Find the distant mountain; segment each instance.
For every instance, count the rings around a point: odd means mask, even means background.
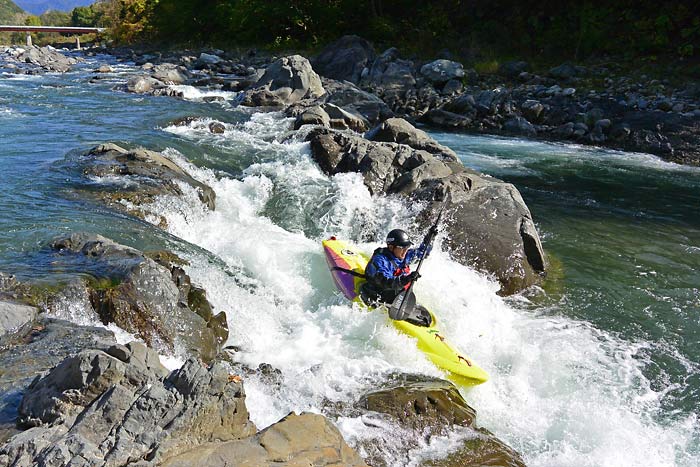
[[[86,6],[95,2],[95,0],[15,0],[15,3],[28,12],[35,15],[40,15],[48,10],[55,10],[69,12],[74,8],[78,6]],[[4,0],[0,0],[1,3]]]
[[[23,13],[23,9],[18,6],[11,0],[0,0],[0,23],[5,24],[13,21],[16,14]]]

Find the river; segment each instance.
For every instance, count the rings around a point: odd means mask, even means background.
[[[37,282],[66,272],[47,269],[41,251],[54,236],[73,231],[93,231],[140,249],[170,248],[188,260],[191,279],[204,287],[216,309],[227,311],[236,358],[252,367],[266,362],[283,372],[280,385],[270,385],[260,376],[245,380],[248,408],[257,427],[265,427],[292,411],[310,410],[330,415],[348,441],[362,453],[367,440],[385,440],[384,457],[390,465],[416,465],[455,449],[468,433],[456,431],[425,444],[391,425],[332,411],[335,402],[350,403],[396,371],[442,376],[405,337],[396,333],[379,314],[360,314],[337,295],[325,265],[319,241],[331,234],[350,239],[370,253],[378,242],[365,242],[368,232],[379,235],[394,226],[407,226],[416,208],[394,198],[372,198],[356,174],[325,176],[309,157],[308,145],[289,133],[290,121],[281,115],[234,107],[235,94],[181,87],[186,99],[141,96],[113,90],[138,69],[102,55],[90,58],[70,73],[35,76],[0,74],[0,271]],[[439,247],[426,263],[415,293],[441,317],[448,340],[465,351],[490,373],[492,381],[462,393],[478,413],[478,421],[521,453],[529,466],[700,466],[700,169],[669,164],[653,156],[517,139],[432,132],[432,136],[455,150],[466,165],[516,184],[531,210],[552,266],[544,286],[507,299],[499,298],[495,281],[453,261]],[[160,197],[150,210],[168,221],[167,231],[81,199],[74,189],[79,181],[69,162],[87,148],[109,141],[163,151],[216,191],[217,210],[205,211],[193,192],[180,199]],[[65,317],[83,323],[95,323],[95,318],[76,305]],[[95,67],[110,62],[115,71],[91,82]],[[184,126],[171,125],[172,120],[190,115],[200,118]],[[208,131],[210,121],[225,123],[223,135]],[[408,460],[391,446],[412,446]],[[94,178],[96,186],[124,181]],[[174,355],[168,361],[175,365],[181,356]]]

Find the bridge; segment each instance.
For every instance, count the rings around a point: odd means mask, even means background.
[[[31,32],[54,32],[74,34],[99,33],[105,31],[105,28],[89,27],[74,27],[52,26],[33,26],[11,25],[0,25],[0,32],[26,32],[26,43],[28,47],[32,46]],[[79,37],[76,37],[76,48],[80,50],[80,42]]]

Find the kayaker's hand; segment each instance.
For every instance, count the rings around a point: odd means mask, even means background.
[[[420,274],[416,271],[414,271],[407,275],[401,277],[400,279],[401,285],[406,285],[420,277]]]

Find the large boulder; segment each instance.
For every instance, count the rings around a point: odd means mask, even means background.
[[[230,442],[204,444],[185,454],[169,459],[163,463],[163,467],[187,467],[197,465],[212,467],[286,467],[301,466],[330,467],[340,466],[349,467],[366,467],[362,458],[347,445],[336,427],[321,415],[309,413],[298,415],[292,413],[280,421],[263,430],[254,437]]]
[[[326,103],[335,105],[342,108],[347,111],[361,116],[367,120],[371,125],[393,116],[393,112],[384,101],[375,95],[362,90],[351,83],[333,80],[323,79],[323,85],[327,92]]]
[[[444,84],[451,80],[464,78],[465,72],[462,64],[458,62],[442,59],[440,59],[426,64],[421,67],[420,72],[427,80],[434,84]]]
[[[391,142],[408,145],[412,148],[426,151],[446,162],[458,162],[457,155],[449,148],[438,143],[425,132],[416,128],[407,121],[401,118],[389,118],[377,126],[367,133],[366,138],[373,141],[387,142]]]
[[[204,443],[228,441],[247,437],[255,434],[255,426],[249,421],[243,388],[238,379],[232,376],[223,364],[217,362],[208,368],[194,359],[187,360],[183,367],[170,373],[160,364],[157,353],[141,344],[133,342],[126,346],[118,345],[85,351],[65,360],[44,377],[33,382],[25,394],[20,407],[20,424],[27,429],[11,438],[0,450],[0,465],[26,466],[37,465],[65,466],[70,465],[160,465],[162,460],[188,451]]]
[[[71,66],[79,62],[74,58],[68,57],[62,54],[50,46],[40,47],[32,46],[26,49],[23,49],[23,53],[18,58],[27,63],[43,69],[47,71],[58,72],[63,73],[71,70]]]
[[[57,239],[52,244],[53,250],[57,252],[53,265],[61,264],[66,271],[72,269],[77,273],[88,274],[96,278],[85,284],[83,294],[103,323],[115,323],[121,328],[137,336],[164,353],[172,353],[177,349],[211,362],[229,335],[224,312],[215,316],[203,290],[192,285],[188,276],[180,266],[169,263],[161,259],[157,262],[136,249],[118,244],[102,236],[78,233]],[[80,295],[80,286],[75,286],[76,291],[69,288],[77,300]]]
[[[252,89],[243,93],[239,101],[241,105],[252,106],[275,106],[279,107],[289,105],[304,99],[313,99],[321,97],[325,92],[320,78],[312,68],[308,60],[299,54],[280,58],[268,66],[263,75],[257,82]]]
[[[363,85],[368,85],[381,88],[384,90],[402,91],[406,89],[415,87],[416,82],[415,75],[415,66],[412,61],[399,58],[399,51],[395,48],[390,48],[377,57],[366,76],[362,80]]]
[[[96,190],[94,180],[86,180],[85,194],[95,197],[111,207],[125,211],[142,219],[146,216],[145,206],[153,202],[156,197],[162,195],[182,195],[181,182],[195,189],[201,201],[212,211],[215,207],[215,192],[208,186],[196,180],[177,164],[162,154],[141,148],[129,150],[112,143],[97,146],[75,159],[75,168],[79,169],[83,176],[101,179],[115,177],[124,177],[124,183],[111,184],[107,183],[100,186],[101,190]]]
[[[475,172],[464,167],[462,163],[437,157],[425,150],[413,148],[404,144],[369,141],[359,137],[323,129],[312,131],[308,135],[313,158],[326,173],[355,172],[362,174],[365,184],[372,194],[393,193],[428,202],[422,221],[415,228],[425,228],[436,216],[438,210],[445,206],[445,228],[447,235],[444,243],[457,261],[493,275],[501,284],[501,294],[513,294],[539,281],[546,270],[545,255],[530,212],[516,188],[511,184]]]
[[[360,82],[360,79],[365,68],[369,68],[376,58],[376,54],[371,44],[367,41],[357,36],[351,35],[347,35],[342,37],[335,42],[325,47],[313,61],[313,66],[322,76],[343,81],[349,81],[356,84]]]

